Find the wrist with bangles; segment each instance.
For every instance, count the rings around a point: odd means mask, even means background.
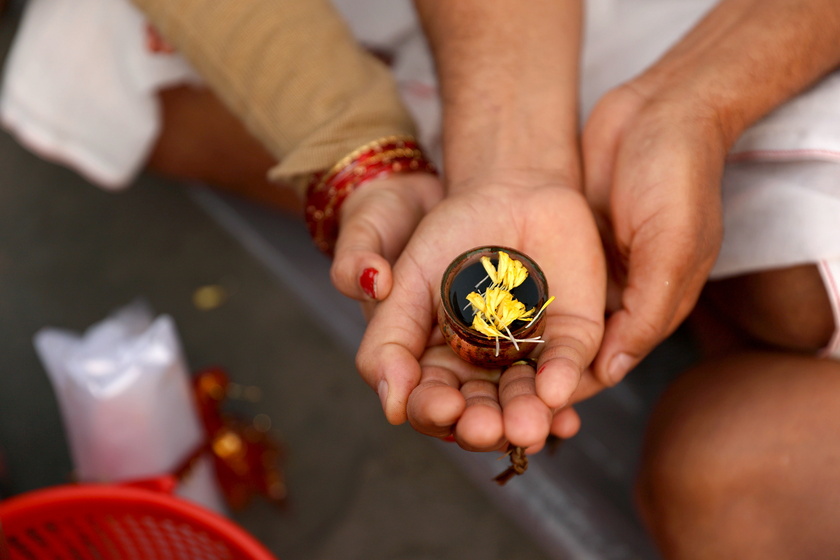
[[[348,196],[368,182],[394,174],[415,173],[422,172],[436,174],[436,168],[426,157],[413,136],[387,136],[363,145],[344,157],[328,171],[314,174],[308,184],[306,191],[305,220],[310,233],[317,247],[332,257],[339,230],[339,218],[341,206]]]

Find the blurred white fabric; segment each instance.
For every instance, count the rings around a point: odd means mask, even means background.
[[[166,85],[197,80],[195,73],[180,55],[156,55],[145,49],[145,19],[128,0],[29,0],[7,60],[0,99],[0,120],[22,143],[44,158],[70,166],[96,184],[109,189],[125,188],[141,169],[161,126],[158,103],[154,93]]]

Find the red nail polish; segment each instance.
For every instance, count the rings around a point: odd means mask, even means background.
[[[376,299],[376,279],[378,275],[378,271],[373,268],[366,268],[362,273],[359,279],[360,286],[367,295],[372,299]]]
[[[544,365],[538,369],[536,373],[536,375],[538,375],[540,374],[546,369],[547,365]]]
[[[456,440],[454,435],[452,434],[449,435],[442,438],[441,439],[446,442],[455,442]]]

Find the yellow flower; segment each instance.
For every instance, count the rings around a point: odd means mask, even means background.
[[[543,342],[539,338],[520,340],[514,338],[509,327],[516,321],[530,321],[536,319],[554,298],[550,298],[534,317],[535,308],[526,309],[525,304],[519,301],[512,295],[511,290],[522,284],[528,277],[527,269],[520,261],[513,259],[505,252],[499,251],[498,261],[495,267],[489,257],[482,257],[481,262],[491,282],[491,286],[486,289],[483,294],[472,292],[465,297],[474,310],[472,328],[490,338],[503,338],[509,340],[518,348],[518,342]]]
[[[499,251],[498,265],[494,267],[489,257],[486,256],[481,258],[481,262],[493,285],[499,286],[507,290],[511,290],[520,285],[528,278],[528,271],[520,261],[511,258],[508,254],[503,251]]]

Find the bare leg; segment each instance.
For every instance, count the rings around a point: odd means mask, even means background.
[[[791,348],[814,350],[829,338],[834,323],[816,267],[808,266],[769,272],[710,285],[706,301],[726,305],[716,313],[730,320],[741,341],[730,335],[727,351],[685,373],[668,391],[652,417],[638,489],[641,511],[664,555],[670,559],[834,559],[840,549],[840,384],[840,362],[815,358],[810,354],[768,349],[768,345],[783,346],[787,339]],[[714,313],[706,310],[703,323],[710,327]],[[707,341],[719,342],[720,330],[716,331]],[[760,350],[746,350],[749,344]]]
[[[274,208],[300,215],[302,208],[300,197],[289,188],[269,182],[266,177],[267,172],[276,162],[269,152],[261,145],[209,90],[188,86],[179,86],[159,92],[163,110],[163,129],[148,161],[150,171],[179,180],[205,183],[210,186]]]
[[[827,345],[834,331],[834,321],[825,287],[815,265],[803,265],[761,272],[710,283],[704,295],[713,312],[754,342],[784,349],[812,352],[820,349]]]

